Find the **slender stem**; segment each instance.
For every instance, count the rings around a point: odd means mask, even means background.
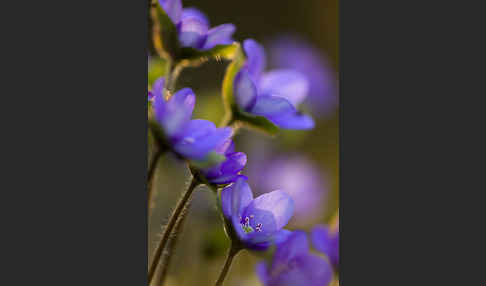
[[[168,80],[167,89],[172,92],[174,92],[176,87],[177,80],[184,67],[184,66],[179,63],[176,62],[171,69],[170,76],[170,80]]]
[[[226,261],[222,269],[219,277],[215,285],[216,286],[222,286],[224,281],[226,277],[234,257],[235,257],[237,253],[241,250],[241,248],[236,246],[234,243],[232,243],[227,256]]]
[[[190,185],[176,205],[176,207],[170,217],[167,226],[166,226],[162,235],[162,238],[157,247],[153,256],[153,259],[148,272],[148,276],[149,286],[153,278],[158,265],[160,261],[161,255],[166,245],[170,235],[179,217],[185,206],[188,202],[194,190],[200,183],[196,178],[193,178]],[[171,252],[171,249],[167,250]]]
[[[190,208],[191,202],[188,202],[185,206],[175,225],[171,235],[167,244],[167,248],[172,250],[176,250],[178,239],[178,234],[183,228],[186,220],[188,209]],[[162,286],[164,284],[167,273],[170,267],[170,265],[174,251],[168,251],[162,256],[161,260],[161,264],[159,272],[159,277],[156,285]]]
[[[233,116],[232,112],[226,112],[224,116],[219,125],[219,127],[225,127],[230,125],[234,123],[235,121],[234,117]]]
[[[161,148],[158,148],[158,149],[153,157],[149,167],[147,179],[148,195],[148,212],[149,212],[151,201],[152,203],[153,187],[153,179],[157,164],[161,156],[164,152]]]

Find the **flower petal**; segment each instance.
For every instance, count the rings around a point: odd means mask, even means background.
[[[239,218],[243,211],[253,199],[253,195],[251,190],[249,186],[246,182],[246,178],[239,178],[236,182],[224,188],[221,192],[221,198],[223,214],[227,219],[231,219],[233,217]],[[240,228],[239,226],[234,225],[235,229],[236,227]]]
[[[200,160],[204,160],[207,155],[231,136],[233,130],[229,127],[217,129],[212,122],[204,120],[191,120],[184,126],[178,136],[177,142],[174,145],[174,149],[180,154],[190,159]]]
[[[304,130],[313,129],[315,126],[314,120],[309,115],[302,114],[297,111],[291,112],[270,118],[270,120],[281,128],[285,129]]]
[[[309,252],[309,245],[306,232],[301,231],[295,231],[287,236],[286,240],[278,245],[274,257],[272,268],[278,268],[281,263],[287,263],[291,260],[299,255],[308,254]]]
[[[248,245],[248,248],[254,250],[258,251],[262,251],[267,250],[270,246],[274,245],[278,245],[286,241],[289,236],[290,236],[292,232],[288,230],[284,229],[280,229],[282,230],[278,231],[272,235],[270,239],[264,242],[260,242],[255,244],[252,244]]]
[[[272,192],[264,194],[258,197],[251,202],[246,209],[245,212],[248,216],[252,215],[257,215],[263,212],[262,216],[264,216],[264,213],[268,212],[274,217],[276,230],[282,229],[288,222],[292,216],[294,207],[293,201],[289,195],[284,192],[280,190],[277,190]]]
[[[252,208],[250,209],[247,208],[241,217],[244,221],[247,217],[249,220],[249,224],[253,230],[253,231],[245,234],[241,239],[246,243],[248,248],[256,250],[264,250],[269,247],[272,243],[275,235],[278,231],[276,219],[274,215],[271,211],[267,210],[257,209]]]
[[[214,184],[220,184],[222,185],[232,183],[234,182],[239,178],[241,177],[247,179],[249,178],[245,176],[240,174],[223,174],[223,175],[218,177],[214,179],[211,179],[210,182]]]
[[[318,49],[302,39],[291,35],[285,35],[277,37],[269,44],[269,60],[273,66],[281,68],[289,68],[297,71],[305,75],[309,81],[309,87],[308,106],[312,109],[315,116],[327,116],[334,111],[338,102],[337,97],[337,87],[338,87],[336,75],[325,56]]]
[[[182,20],[179,26],[179,41],[183,47],[201,48],[204,43],[206,39],[206,34],[208,30],[208,26],[198,18],[187,18]]]
[[[181,0],[159,0],[159,3],[169,17],[173,22],[175,24],[177,24],[180,20],[182,13],[182,4]]]
[[[269,95],[286,98],[290,103],[296,107],[306,98],[309,90],[309,83],[305,75],[295,71],[287,69],[283,69],[279,70],[274,70],[263,75],[259,84],[259,93]]]
[[[269,286],[316,286],[329,285],[333,278],[333,271],[331,265],[323,258],[313,254],[308,254],[297,256],[288,267],[278,272],[278,274],[270,278]]]
[[[281,97],[271,96],[258,96],[254,106],[252,107],[251,112],[257,115],[262,115],[268,117],[272,117],[295,113],[296,109],[291,105],[289,101]]]
[[[165,85],[165,77],[160,77],[153,83],[151,92],[152,92],[153,95],[163,94],[163,90]]]
[[[199,21],[203,23],[207,26],[209,26],[209,20],[205,13],[194,7],[183,8],[182,13],[181,20],[184,21],[185,19],[194,18],[198,19]]]
[[[238,178],[239,174],[238,173],[245,167],[247,160],[246,154],[240,152],[232,153],[226,156],[226,160],[216,166],[209,169],[204,172],[207,179],[211,182],[217,184],[226,184],[230,183],[234,181]]]
[[[274,239],[273,244],[274,242],[277,246],[278,245],[285,242],[291,236],[293,232],[286,229],[281,229],[281,230],[277,232],[274,236]]]
[[[311,237],[312,243],[317,250],[327,255],[333,265],[337,266],[339,262],[339,234],[338,232],[334,234],[330,231],[329,227],[323,225],[319,225],[313,228],[311,233]]]
[[[302,114],[297,110],[295,108],[288,100],[281,97],[273,96],[258,96],[255,104],[251,110],[251,113],[258,115],[262,115],[266,117],[281,128],[288,129],[310,129],[314,128],[314,121],[310,116]]]
[[[212,28],[208,31],[206,41],[202,49],[205,50],[211,49],[217,45],[224,45],[231,44],[233,41],[232,36],[236,29],[236,27],[232,24],[223,24]]]
[[[237,152],[235,153],[231,153],[233,154],[227,156],[227,161],[223,162],[222,167],[221,169],[223,173],[237,173],[241,171],[245,166],[247,161],[247,157],[245,153],[241,152]]]
[[[243,220],[247,219],[253,231],[246,234],[242,239],[244,241],[248,244],[266,247],[274,241],[274,237],[280,229],[288,223],[292,215],[294,206],[291,198],[284,192],[278,190],[270,193],[263,194],[252,201],[244,211],[242,218]]]
[[[249,72],[251,76],[254,80],[258,80],[266,65],[266,57],[265,52],[262,46],[253,39],[248,39],[243,42],[243,47],[245,52],[247,56],[247,65]]]
[[[263,285],[267,285],[268,282],[270,277],[269,278],[267,266],[265,262],[261,262],[256,265],[256,273]]]
[[[219,154],[225,155],[226,154],[232,153],[235,151],[228,151],[230,150],[234,150],[234,144],[232,140],[231,139],[227,139],[229,140],[224,141],[221,145],[217,146],[214,151]]]
[[[232,195],[234,187],[234,184],[233,184],[226,187],[221,190],[221,206],[223,214],[226,219],[231,219],[232,213]]]
[[[236,76],[234,82],[234,89],[235,99],[237,104],[242,110],[247,111],[251,110],[255,104],[257,99],[257,90],[255,84],[251,78],[249,74],[247,69],[242,69]]]
[[[162,94],[156,95],[156,97],[160,96],[155,105],[155,114],[156,118],[161,125],[168,136],[173,137],[191,118],[195,103],[195,96],[192,90],[188,88],[184,88],[176,93],[166,102]]]

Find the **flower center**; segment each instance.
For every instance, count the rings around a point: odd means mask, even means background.
[[[254,228],[250,225],[250,219],[254,219],[254,215],[250,215],[248,218],[248,216],[243,219],[240,216],[240,224],[242,228],[246,234],[251,233],[255,231],[260,232],[262,231],[262,224],[260,223],[256,224]]]

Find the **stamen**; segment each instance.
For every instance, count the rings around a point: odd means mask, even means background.
[[[255,229],[257,232],[261,232],[262,230],[262,224],[260,223],[256,225]]]
[[[250,233],[256,230],[257,232],[261,232],[262,230],[262,226],[264,226],[260,223],[257,224],[253,230],[253,228],[250,224],[250,219],[254,219],[254,215],[250,215],[249,217],[245,217],[244,220],[243,220],[241,216],[239,217],[241,226],[245,233]]]

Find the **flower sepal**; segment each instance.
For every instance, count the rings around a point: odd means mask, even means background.
[[[279,133],[279,127],[263,116],[255,115],[238,109],[233,111],[233,116],[235,121],[240,123],[247,128],[262,132],[273,137]]]
[[[212,166],[216,165],[226,160],[225,156],[213,151],[208,154],[203,160],[192,160],[190,161],[190,165],[196,169],[193,170],[208,168]]]
[[[189,167],[190,171],[194,178],[196,178],[200,183],[205,185],[210,189],[214,192],[213,193],[217,194],[218,189],[218,185],[212,183],[208,181],[206,177],[202,174],[201,169],[195,166],[193,165],[195,164],[190,164]]]

